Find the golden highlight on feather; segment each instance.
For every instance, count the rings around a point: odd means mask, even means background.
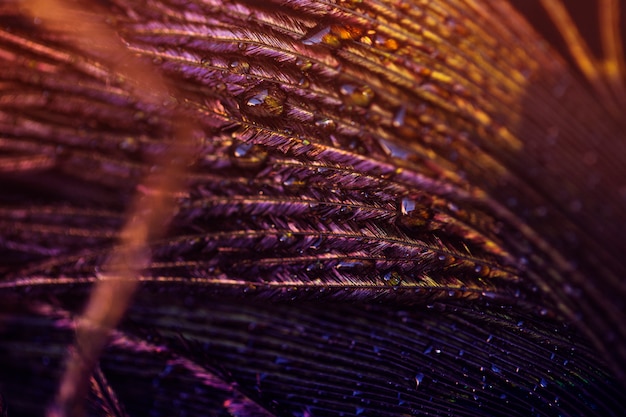
[[[626,67],[623,43],[621,35],[620,10],[620,0],[601,0],[598,6],[600,14],[600,27],[603,49],[605,55],[604,60],[605,72],[610,82],[617,99],[622,108],[626,105],[626,89],[625,85],[626,71]]]
[[[599,0],[598,7],[600,32],[604,57],[599,60],[594,56],[570,15],[562,0],[540,0],[543,6],[559,31],[565,41],[571,55],[581,71],[602,98],[609,111],[619,119],[622,115],[622,110],[626,102],[626,90],[624,85],[626,74],[624,53],[620,31],[620,0]]]

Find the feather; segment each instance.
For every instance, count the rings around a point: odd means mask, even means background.
[[[626,74],[571,67],[507,1],[396,2],[383,0],[232,2],[99,1],[100,11],[60,10],[83,20],[73,29],[59,27],[51,6],[41,25],[12,2],[0,7],[0,309],[0,389],[10,410],[19,415],[79,413],[81,406],[59,400],[66,387],[80,386],[74,402],[86,395],[89,415],[230,415],[234,416],[415,415],[622,415],[626,360],[624,232],[625,228],[623,123],[616,111],[622,89],[607,94],[606,84],[619,86]],[[118,319],[89,322],[89,306],[106,283],[122,288],[112,300]],[[620,61],[618,36],[606,29],[608,62]],[[106,349],[84,345],[87,326],[95,337],[111,335]],[[62,378],[63,370],[82,360],[86,380]],[[143,241],[129,249],[130,232],[144,223]],[[569,27],[561,9],[546,7],[563,31]],[[617,22],[615,1],[603,22]],[[587,59],[573,53],[575,65]]]

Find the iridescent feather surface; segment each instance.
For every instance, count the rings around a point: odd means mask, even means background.
[[[477,0],[408,1],[380,0],[201,0],[128,0],[24,2],[9,0],[0,5],[0,411],[11,415],[212,416],[621,416],[625,413],[626,355],[626,178],[623,110],[626,98],[619,1],[592,1],[598,31],[579,29],[580,10],[547,0],[538,3]]]

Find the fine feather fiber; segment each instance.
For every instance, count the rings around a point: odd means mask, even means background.
[[[15,0],[0,6],[0,416],[69,415],[110,416],[622,416],[626,411],[626,283],[626,180],[623,110],[625,74],[610,47],[601,75],[594,79],[564,42],[537,1],[301,0],[250,1],[104,0],[63,4],[63,14],[75,16],[76,28],[54,25],[52,6],[34,17]],[[63,375],[84,348],[78,336],[94,286],[127,269],[138,286],[128,306],[115,294],[107,304],[119,303],[122,313],[85,376],[78,407],[63,409]],[[167,208],[146,233],[143,247],[125,253],[126,226]],[[595,14],[608,15],[613,0],[599,0]],[[582,32],[597,57],[598,35]],[[585,16],[583,8],[569,7],[578,25]],[[161,173],[173,186],[149,180]],[[163,208],[152,206],[146,201],[163,201]]]

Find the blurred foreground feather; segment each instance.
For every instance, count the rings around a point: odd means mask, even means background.
[[[620,116],[624,82],[614,35],[605,65],[580,66],[587,83],[504,1],[387,2],[388,1],[308,1],[98,2],[102,10],[84,15],[109,29],[128,50],[110,50],[73,32],[49,26],[23,12],[18,1],[0,5],[0,167],[3,189],[0,198],[0,297],[1,303],[0,388],[14,415],[41,414],[53,398],[66,353],[91,286],[117,267],[139,271],[140,290],[91,377],[88,413],[95,415],[487,415],[622,415],[626,359],[624,234],[626,230],[626,148]],[[152,258],[143,268],[141,256],[122,267],[108,256],[122,234],[128,212],[141,221],[142,205],[132,206],[133,195],[143,195],[146,216],[152,212],[150,196],[159,195],[177,211],[169,228],[164,209],[146,233]],[[193,161],[165,176],[174,186],[147,180],[163,170],[161,160],[180,147],[193,149]],[[127,51],[147,75],[163,73],[167,99],[157,93],[143,95]],[[589,56],[572,54],[579,65]],[[564,11],[547,8],[555,17]]]

